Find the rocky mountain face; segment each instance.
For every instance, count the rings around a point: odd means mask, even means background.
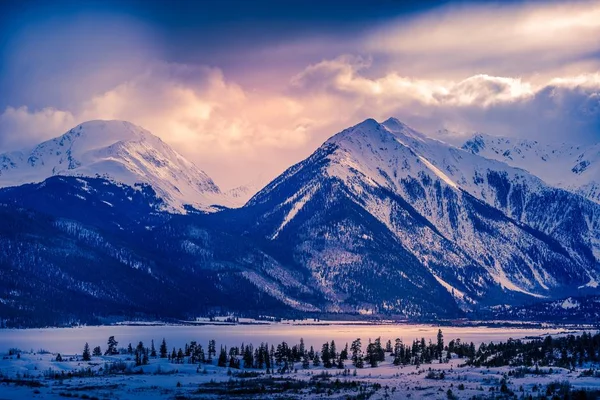
[[[16,186],[27,183],[39,183],[52,176],[100,177],[121,184],[132,186],[139,184],[150,185],[163,201],[164,210],[174,212],[183,212],[186,204],[203,211],[214,211],[222,207],[242,206],[244,197],[224,194],[209,176],[176,152],[159,138],[142,128],[125,121],[90,121],[77,126],[60,137],[41,143],[32,149],[0,154],[0,187]]]
[[[461,149],[429,138],[392,118],[382,123],[369,119],[332,137],[305,160],[293,166],[261,190],[241,208],[217,208],[183,199],[173,203],[163,180],[159,186],[152,179],[127,181],[121,175],[90,177],[78,172],[59,172],[43,182],[0,189],[0,204],[14,222],[0,234],[0,271],[10,277],[0,285],[0,315],[18,316],[23,299],[43,299],[49,292],[90,305],[88,313],[69,313],[62,301],[50,302],[46,314],[58,319],[122,314],[180,318],[213,311],[298,315],[310,313],[336,313],[379,314],[412,318],[452,318],[500,304],[511,305],[548,301],[577,294],[597,293],[600,280],[600,204],[493,157],[484,157],[471,147]],[[2,182],[22,176],[26,168],[14,154],[4,157]],[[68,153],[54,150],[43,154],[44,165],[70,165]],[[201,187],[214,194],[223,194],[191,166],[189,182],[204,182]],[[80,165],[98,165],[90,162],[90,145],[84,150],[71,145]],[[175,158],[170,158],[149,174],[175,170]],[[140,283],[130,289],[122,283],[135,276]],[[78,256],[78,269],[67,262],[69,253]],[[155,154],[149,143],[148,148],[135,154]],[[37,320],[32,308],[30,321]],[[155,140],[153,146],[167,146]]]
[[[513,166],[524,169],[539,177],[549,184],[577,193],[595,202],[600,204],[600,143],[588,146],[563,143],[544,143],[529,140],[490,136],[483,134],[476,134],[461,147],[466,150],[484,157],[501,161]]]

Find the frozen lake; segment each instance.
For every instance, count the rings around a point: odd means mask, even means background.
[[[153,338],[157,349],[163,337],[167,339],[168,349],[183,347],[185,343],[194,340],[205,347],[210,339],[216,340],[217,345],[238,346],[243,342],[257,345],[264,341],[274,345],[283,341],[293,345],[303,338],[307,346],[314,346],[319,349],[325,341],[335,340],[339,347],[358,338],[367,343],[369,339],[381,338],[383,342],[400,338],[406,343],[421,337],[435,341],[439,326],[397,324],[375,325],[360,324],[352,325],[342,324],[316,325],[277,323],[261,325],[144,326],[112,326],[34,329],[0,329],[0,351],[5,351],[10,348],[18,348],[25,351],[42,349],[65,354],[81,353],[86,341],[91,347],[100,346],[104,350],[109,336],[114,336],[121,346],[126,347],[130,342],[134,345],[141,340],[148,346]],[[559,328],[536,329],[530,328],[442,327],[445,342],[458,338],[467,342],[473,342],[477,345],[483,342],[496,341],[560,333],[565,331]]]

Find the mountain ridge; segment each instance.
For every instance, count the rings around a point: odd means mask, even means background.
[[[115,120],[109,121],[96,120],[86,122],[75,127],[61,136],[42,143],[29,150],[0,154],[0,187],[17,186],[21,184],[40,182],[51,176],[101,177],[132,186],[139,183],[149,184],[165,202],[166,209],[173,212],[185,212],[185,205],[190,205],[202,211],[212,212],[218,210],[215,206],[233,207],[242,205],[244,196],[233,197],[222,192],[208,175],[175,151],[158,137],[146,130],[128,122]]]

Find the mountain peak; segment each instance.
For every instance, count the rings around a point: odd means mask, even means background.
[[[388,129],[393,132],[399,132],[409,127],[396,118],[395,117],[391,117],[380,124],[384,126]]]
[[[171,211],[184,211],[184,205],[188,204],[205,211],[215,210],[214,205],[233,206],[229,198],[223,194],[209,176],[179,154],[159,138],[143,128],[126,121],[112,120],[95,120],[82,123],[57,138],[46,141],[27,151],[0,154],[0,187],[17,186],[26,183],[41,182],[52,176],[62,176],[99,177],[134,187],[139,183],[151,185]]]

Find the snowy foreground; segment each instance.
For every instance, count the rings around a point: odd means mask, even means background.
[[[295,372],[266,374],[264,370],[239,370],[216,366],[216,359],[210,364],[172,364],[166,359],[150,358],[148,365],[135,367],[132,355],[94,356],[90,362],[83,362],[80,355],[62,355],[64,361],[56,362],[57,354],[21,352],[19,357],[5,353],[0,361],[0,399],[58,398],[103,399],[186,399],[209,398],[293,398],[305,399],[320,398],[386,399],[519,398],[544,395],[548,384],[567,381],[576,389],[600,389],[600,377],[582,377],[583,371],[590,368],[589,364],[572,371],[554,367],[549,374],[516,376],[514,367],[488,368],[463,367],[464,359],[453,358],[447,363],[405,367],[393,366],[390,356],[376,368],[354,369],[350,363],[346,363],[346,369],[327,369],[310,365],[309,369],[303,369],[301,363],[295,363]],[[103,375],[111,364],[121,369],[118,373]],[[503,397],[507,390],[515,393],[512,397]],[[84,376],[89,372],[93,371],[96,376]],[[80,377],[69,377],[69,373],[73,374]]]

